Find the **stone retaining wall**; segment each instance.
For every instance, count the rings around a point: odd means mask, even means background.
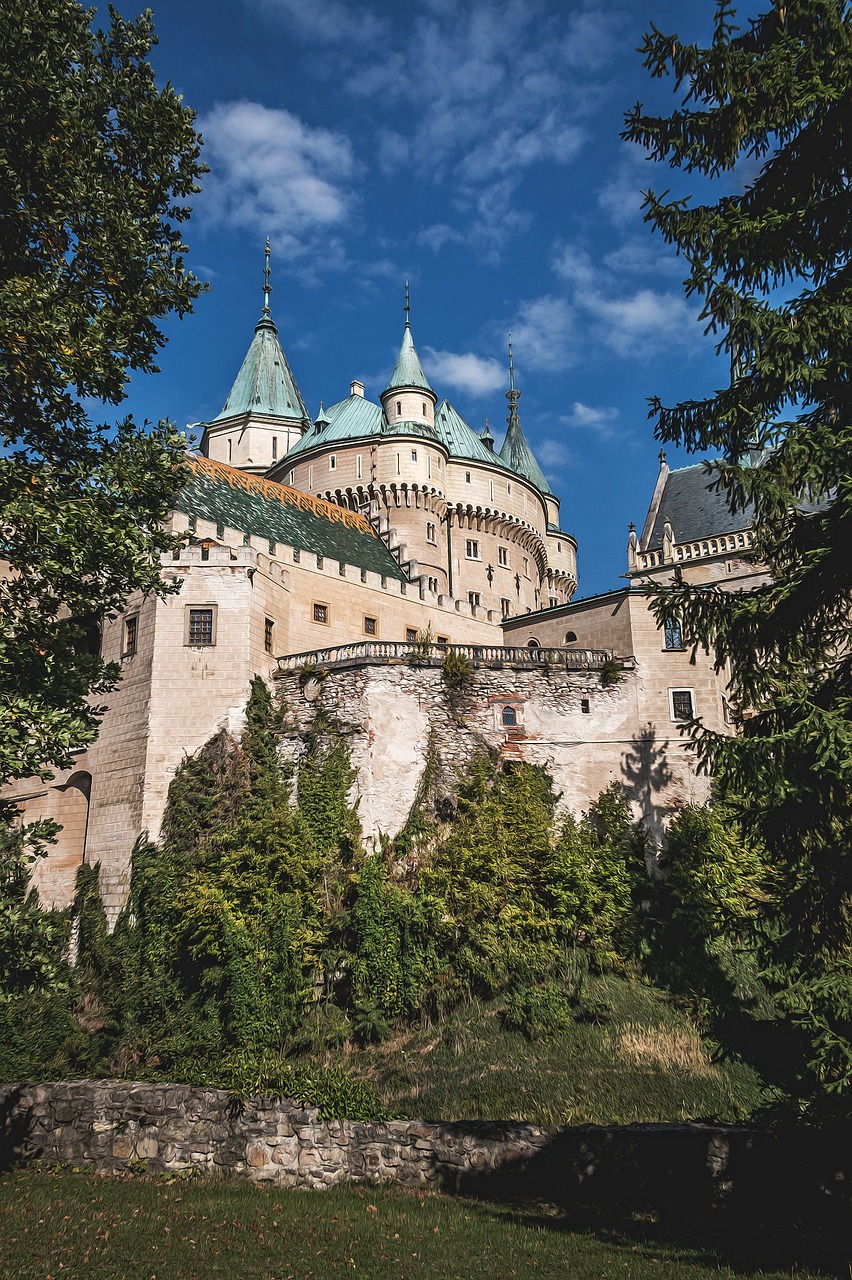
[[[761,1200],[781,1212],[783,1203],[825,1205],[848,1216],[852,1189],[852,1146],[847,1137],[818,1135],[788,1137],[736,1127],[699,1124],[556,1128],[519,1122],[321,1121],[316,1110],[285,1099],[251,1098],[238,1107],[223,1090],[105,1080],[0,1086],[0,1168],[22,1157],[112,1173],[134,1170],[174,1174],[191,1170],[273,1186],[323,1188],[346,1182],[386,1183],[496,1197],[698,1208]]]

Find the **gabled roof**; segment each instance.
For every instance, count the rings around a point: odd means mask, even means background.
[[[425,376],[414,344],[409,321],[406,322],[402,341],[394,369],[387,387],[386,391],[408,388],[424,390],[434,393]]]
[[[530,482],[543,494],[554,496],[548,483],[522,431],[517,415],[514,411],[510,416],[507,433],[500,451],[500,457],[507,466]]]
[[[237,416],[255,414],[306,421],[310,419],[300,392],[279,340],[277,329],[266,309],[254,330],[254,336],[232,388],[222,409],[213,422]]]
[[[205,458],[189,458],[191,478],[175,500],[176,509],[186,514],[228,526],[248,534],[306,551],[402,581],[408,580],[396,560],[364,516],[290,488]]]
[[[713,478],[702,463],[684,468],[668,472],[650,530],[643,530],[642,551],[657,550],[662,547],[664,526],[667,518],[671,523],[676,542],[685,543],[720,536],[750,528],[753,522],[753,510],[750,506],[732,513],[724,490],[712,488]]]

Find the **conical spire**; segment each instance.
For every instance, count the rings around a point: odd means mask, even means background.
[[[536,459],[521,429],[517,409],[517,403],[522,393],[515,388],[512,338],[509,333],[509,370],[510,388],[506,395],[509,405],[508,429],[499,456],[515,472],[532,483],[541,493],[552,496],[552,492]]]
[[[434,393],[424,374],[412,337],[410,321],[410,299],[408,278],[406,276],[404,311],[406,316],[403,338],[394,369],[385,392],[405,388],[429,391],[434,397]]]
[[[280,343],[269,305],[270,285],[270,240],[266,238],[263,293],[264,301],[261,315],[255,327],[254,336],[232,388],[221,411],[213,421],[244,415],[256,414],[300,420],[308,423],[310,419],[299,389]]]

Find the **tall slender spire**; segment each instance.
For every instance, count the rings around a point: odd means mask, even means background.
[[[508,430],[499,455],[515,472],[529,481],[542,493],[550,495],[552,492],[536,459],[522,431],[518,415],[517,406],[521,393],[516,387],[512,339],[509,333],[509,391],[505,394],[509,403]]]
[[[263,318],[271,318],[271,312],[269,304],[269,296],[272,290],[270,283],[270,239],[267,235],[265,249],[264,283],[263,286],[264,302],[262,312]]]
[[[405,281],[405,298],[403,310],[404,310],[406,316],[405,327],[410,329],[410,299],[409,280],[406,274]]]

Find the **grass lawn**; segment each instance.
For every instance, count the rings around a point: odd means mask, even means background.
[[[552,1124],[657,1122],[707,1118],[734,1121],[743,1119],[758,1107],[765,1096],[758,1074],[739,1062],[713,1062],[710,1047],[702,1041],[694,1025],[659,991],[637,980],[608,976],[589,979],[589,994],[609,1011],[601,1023],[578,1020],[551,1039],[531,1043],[523,1034],[502,1027],[499,1002],[476,1002],[456,1009],[446,1021],[432,1028],[398,1033],[383,1044],[348,1051],[344,1060],[347,1070],[376,1083],[384,1104],[392,1114],[425,1119],[519,1119]],[[326,1060],[341,1061],[337,1053]]]
[[[622,1224],[618,1231],[583,1225],[537,1207],[514,1210],[486,1203],[357,1187],[340,1188],[326,1193],[268,1190],[238,1184],[98,1178],[91,1175],[21,1169],[0,1177],[0,1264],[2,1280],[288,1280],[322,1280],[339,1275],[384,1280],[532,1277],[566,1280],[694,1280],[723,1275],[806,1280],[824,1273],[802,1269],[787,1257],[761,1271],[761,1257],[739,1250],[739,1264],[723,1251],[656,1239],[653,1223]]]

